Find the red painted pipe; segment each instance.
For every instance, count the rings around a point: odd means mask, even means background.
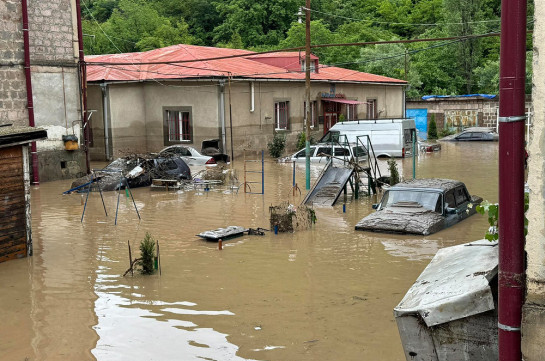
[[[27,104],[29,123],[29,127],[35,127],[33,104],[32,86],[30,62],[29,35],[27,0],[22,0],[22,11],[24,50],[24,68],[26,80],[27,100]],[[36,142],[31,142],[31,154],[33,174],[33,184],[39,184],[39,179],[38,160]]]
[[[86,68],[86,64],[84,59],[83,36],[82,30],[81,11],[81,5],[80,0],[75,1],[76,6],[77,22],[78,45],[79,57],[79,68],[81,80],[82,113],[82,120],[84,143],[85,154],[86,160],[86,168],[87,174],[90,174],[89,140],[89,131],[90,133],[89,125],[87,121],[87,93]]]
[[[521,345],[521,322],[525,280],[524,257],[524,171],[525,95],[526,26],[527,6],[526,0],[502,0],[501,19],[500,82],[499,134],[500,138],[499,148],[499,290],[498,330],[499,340],[499,361],[518,361],[522,360]]]

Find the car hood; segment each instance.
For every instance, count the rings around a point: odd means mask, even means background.
[[[444,228],[444,217],[436,212],[420,208],[411,208],[390,207],[376,212],[362,219],[355,227],[356,230],[372,231],[377,232],[394,233],[413,234],[428,235],[436,232]]]

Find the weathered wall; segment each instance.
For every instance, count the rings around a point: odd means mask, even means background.
[[[109,115],[112,136],[113,156],[116,157],[132,153],[157,152],[166,146],[163,125],[164,109],[171,107],[191,107],[192,119],[193,141],[181,143],[191,145],[200,151],[202,140],[221,137],[220,102],[221,88],[218,82],[165,82],[157,83],[108,84]],[[290,122],[289,129],[285,132],[287,139],[287,151],[295,151],[298,134],[303,131],[305,86],[303,82],[255,82],[254,87],[254,110],[251,112],[251,91],[250,83],[246,81],[233,81],[230,90],[232,107],[231,112],[233,127],[233,144],[236,157],[241,156],[244,150],[248,150],[248,154],[256,154],[266,147],[275,134],[274,123],[274,101],[289,101],[289,112]],[[402,116],[403,102],[403,91],[401,86],[388,86],[345,84],[337,84],[334,92],[343,94],[349,99],[364,101],[377,98],[377,107],[381,118]],[[94,113],[92,124],[94,143],[92,150],[93,159],[104,160],[104,130],[102,93],[98,84],[89,86],[88,99],[88,108],[98,110]],[[231,137],[229,103],[229,87],[227,82],[224,87],[224,104],[226,143],[226,152],[230,154]],[[322,114],[321,94],[330,92],[330,83],[312,84],[311,99],[318,102],[318,116]],[[317,140],[323,135],[323,123],[312,129],[312,137]],[[367,117],[365,103],[358,106],[358,118],[362,119]]]
[[[38,159],[45,151],[47,160],[39,160],[40,164],[49,163],[55,159],[59,159],[59,167],[39,168],[41,180],[73,177],[77,175],[85,162],[81,151],[66,152],[61,137],[65,134],[72,134],[72,122],[80,120],[79,90],[77,68],[77,48],[75,0],[53,0],[51,1],[28,1],[30,53],[35,121],[36,126],[48,129],[48,139],[37,143]],[[21,0],[2,0],[0,4],[1,19],[0,24],[0,123],[12,123],[18,125],[28,125],[27,98],[24,68],[24,57]],[[60,170],[60,161],[73,161],[77,158],[78,169],[68,173]],[[78,138],[80,123],[76,123],[74,128]],[[52,159],[51,152],[57,152]]]
[[[543,360],[545,332],[545,206],[545,190],[545,92],[545,3],[537,1],[535,5],[533,80],[534,114],[535,112],[533,130],[529,145],[529,165],[528,182],[530,189],[530,207],[527,213],[529,222],[528,234],[526,238],[527,266],[527,295],[525,304],[523,308],[522,343],[524,361],[531,361]]]

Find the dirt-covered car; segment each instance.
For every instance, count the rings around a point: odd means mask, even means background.
[[[372,205],[377,211],[364,218],[355,226],[356,230],[392,233],[429,235],[455,224],[474,214],[476,205],[482,203],[482,198],[477,196],[471,196],[462,182],[448,179],[414,179],[397,184],[386,191],[379,203]]]

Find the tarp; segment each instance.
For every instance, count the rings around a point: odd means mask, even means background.
[[[490,281],[497,275],[498,263],[498,245],[485,240],[480,240],[439,250],[435,256],[413,285],[399,304],[394,310],[395,317],[413,314],[419,314],[428,327],[479,314],[494,309],[493,295],[490,286]]]
[[[436,98],[440,99],[445,98],[455,98],[476,97],[480,97],[488,99],[493,99],[497,97],[496,95],[490,94],[467,94],[465,95],[434,95],[422,96],[423,101],[424,100],[434,99]]]

